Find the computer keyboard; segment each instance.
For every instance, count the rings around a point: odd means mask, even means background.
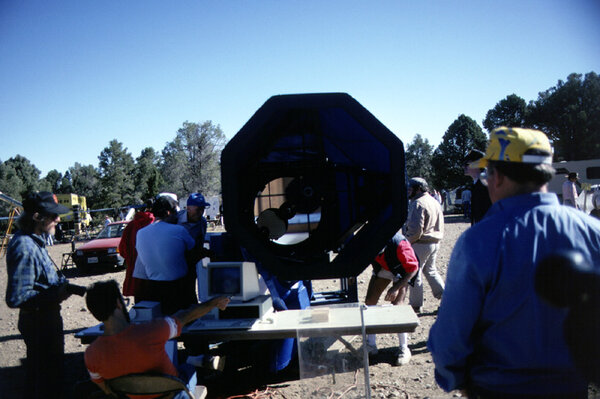
[[[214,330],[223,329],[250,329],[257,320],[255,319],[227,319],[223,320],[207,319],[199,319],[192,323],[188,328],[192,330],[195,329],[216,329]]]

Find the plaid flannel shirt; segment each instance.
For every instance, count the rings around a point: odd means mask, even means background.
[[[59,286],[66,282],[66,278],[58,273],[45,247],[45,241],[40,235],[17,232],[11,240],[8,247],[6,261],[7,265],[8,279],[6,298],[7,305],[12,308],[16,307],[30,309],[42,308],[59,304],[58,293]]]

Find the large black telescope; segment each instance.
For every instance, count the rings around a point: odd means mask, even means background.
[[[407,209],[404,149],[401,140],[347,93],[327,93],[318,94],[281,95],[272,97],[261,107],[224,148],[221,159],[223,211],[226,229],[262,266],[282,280],[307,280],[358,276],[405,221]]]

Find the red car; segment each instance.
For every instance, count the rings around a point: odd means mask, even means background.
[[[124,259],[118,252],[118,247],[124,230],[129,221],[119,221],[107,225],[98,235],[95,239],[77,248],[73,256],[73,261],[80,270],[86,271],[95,266],[100,265],[110,265],[116,268],[123,267]]]

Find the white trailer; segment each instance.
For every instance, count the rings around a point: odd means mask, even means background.
[[[591,160],[565,161],[553,163],[556,173],[555,177],[548,183],[548,191],[556,193],[562,203],[562,185],[567,179],[568,174],[572,172],[578,173],[579,179],[578,191],[580,191],[580,196],[578,200],[579,206],[588,213],[591,211],[591,199],[593,194],[593,190],[600,185],[600,159],[589,159]]]

